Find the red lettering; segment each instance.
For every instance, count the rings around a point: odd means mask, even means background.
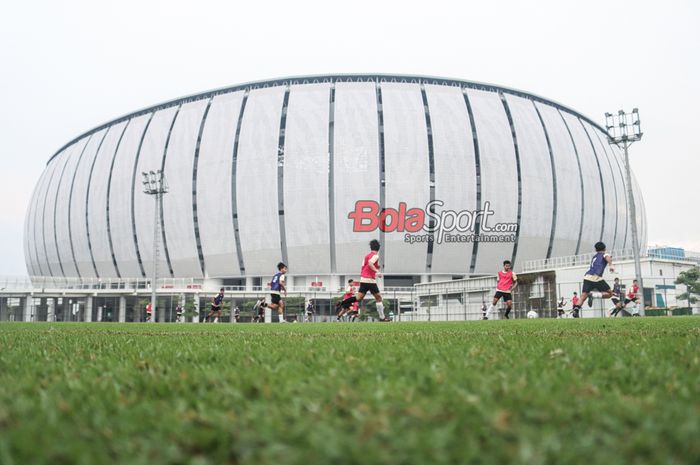
[[[420,231],[423,227],[425,223],[425,213],[422,209],[416,208],[408,210],[406,220],[405,230],[410,233],[414,233]]]
[[[370,232],[376,230],[379,226],[379,205],[376,201],[363,200],[355,202],[355,209],[347,215],[349,219],[353,220],[353,232]]]

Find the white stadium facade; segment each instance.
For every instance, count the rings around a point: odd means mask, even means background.
[[[211,280],[233,285],[270,278],[278,261],[285,261],[296,286],[325,280],[335,288],[348,277],[356,277],[370,238],[382,240],[382,262],[387,282],[397,285],[495,273],[504,259],[512,259],[517,271],[526,261],[588,253],[600,239],[612,250],[632,249],[623,160],[619,148],[609,145],[603,127],[567,107],[525,92],[474,82],[428,77],[388,75],[331,75],[280,79],[249,83],[173,100],[113,120],[74,138],[52,156],[38,182],[26,214],[24,247],[30,276],[139,279],[150,276],[154,230],[154,200],[142,191],[142,172],[164,170],[170,190],[162,199],[159,276]],[[465,233],[484,234],[484,209],[490,209],[489,224],[515,224],[504,241],[471,240],[439,241],[421,229],[412,244],[400,226],[384,231],[355,231],[352,215],[358,201],[388,209],[423,209],[434,201],[436,214],[465,212]],[[634,184],[641,247],[646,242],[646,226],[643,199]],[[386,222],[404,223],[406,215],[390,214]]]

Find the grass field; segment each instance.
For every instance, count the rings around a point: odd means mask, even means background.
[[[532,320],[449,323],[237,325],[56,324],[0,324],[0,464],[230,464],[387,463],[403,464],[522,463],[688,464],[700,462],[700,317],[575,320]]]

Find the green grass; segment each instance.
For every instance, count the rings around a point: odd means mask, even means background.
[[[689,464],[700,462],[700,317],[670,317],[604,320],[531,320],[452,323],[232,325],[58,324],[0,324],[0,465],[49,464],[310,464],[371,463],[418,464],[511,463]]]

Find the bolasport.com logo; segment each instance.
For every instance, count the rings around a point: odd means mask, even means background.
[[[484,201],[482,210],[464,210],[458,211],[440,208],[446,204],[440,200],[433,200],[423,208],[410,207],[404,202],[400,202],[397,208],[382,208],[378,202],[370,200],[360,200],[355,203],[355,209],[348,214],[348,219],[353,220],[353,232],[367,232],[378,231],[404,233],[404,241],[411,244],[428,242],[441,243],[486,242],[515,242],[518,223],[499,223],[494,221],[493,216],[495,212],[490,208],[490,201]]]

